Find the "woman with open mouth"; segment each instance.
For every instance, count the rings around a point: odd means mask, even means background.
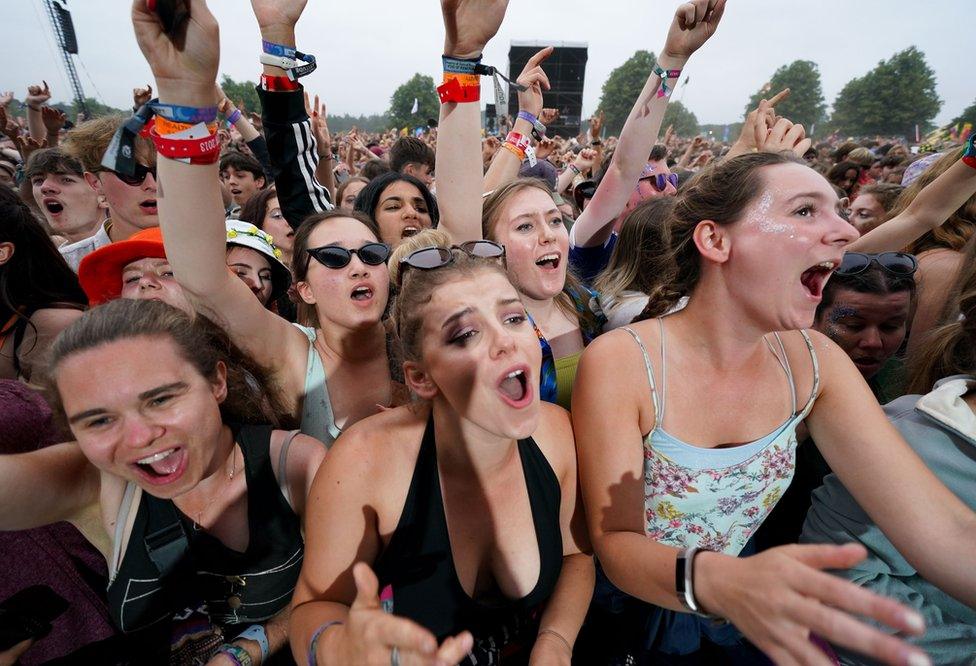
[[[275,429],[276,405],[267,396],[267,374],[238,351],[216,324],[157,301],[119,299],[89,311],[60,335],[53,347],[47,381],[50,396],[77,441],[19,455],[0,456],[0,500],[4,508],[0,530],[25,529],[64,520],[71,522],[102,552],[110,566],[109,609],[114,623],[131,637],[125,653],[141,663],[203,663],[218,653],[261,664],[286,644],[287,608],[303,559],[302,518],[311,481],[325,454],[322,444],[307,436]]]
[[[314,506],[309,507],[306,560],[295,599],[290,631],[293,652],[299,663],[433,663],[456,664],[525,663],[530,655],[541,663],[567,663],[592,592],[593,574],[577,503],[572,431],[565,410],[539,400],[540,347],[520,297],[505,273],[503,248],[487,241],[474,241],[453,249],[446,234],[432,229],[404,242],[392,256],[400,285],[394,321],[403,346],[405,378],[420,402],[369,417],[344,434],[330,452],[313,486]]]
[[[736,633],[717,630],[712,619],[725,618],[776,662],[829,663],[808,636],[813,633],[846,648],[890,664],[929,664],[924,652],[851,616],[860,615],[912,636],[925,632],[921,615],[819,570],[848,568],[866,557],[860,546],[783,546],[749,557],[736,557],[779,499],[793,477],[797,425],[802,419],[838,478],[918,572],[969,605],[976,603],[976,583],[969,564],[976,541],[976,516],[926,469],[886,418],[850,357],[826,336],[809,329],[827,281],[858,232],[838,214],[839,201],[829,183],[812,169],[783,154],[757,153],[732,158],[702,173],[677,196],[670,223],[675,264],[658,278],[667,288],[653,291],[645,315],[654,317],[600,337],[582,357],[573,403],[583,492],[594,550],[610,580],[621,590],[656,606],[648,626],[660,628],[645,637],[653,658],[686,652],[700,642],[727,652],[742,648]],[[683,294],[690,297],[685,309],[661,318]]]

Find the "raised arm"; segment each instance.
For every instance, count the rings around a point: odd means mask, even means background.
[[[644,500],[643,437],[654,425],[650,391],[640,352],[628,334],[614,331],[594,340],[582,356],[575,385],[572,414],[579,458],[581,486],[594,550],[610,580],[625,593],[668,609],[687,612],[678,599],[675,582],[677,547],[660,543],[645,534]],[[810,630],[834,642],[893,664],[906,664],[908,655],[921,654],[903,642],[855,620],[847,613],[868,616],[909,633],[920,633],[924,627],[921,618],[899,605],[818,570],[850,567],[866,555],[862,547],[785,546],[744,558],[704,551],[694,558],[693,594],[703,609],[730,620],[745,636],[778,663],[826,663],[807,640]],[[642,387],[638,390],[609,391],[610,386]]]
[[[927,232],[941,226],[952,213],[968,201],[976,192],[976,147],[972,135],[961,159],[921,190],[912,202],[902,213],[878,226],[848,246],[846,250],[871,253],[901,250]]]
[[[516,81],[527,89],[518,92],[519,114],[511,131],[526,137],[531,137],[534,125],[531,120],[523,117],[523,114],[538,119],[543,109],[543,95],[541,91],[550,89],[550,83],[541,65],[553,52],[553,47],[546,47],[532,56],[528,61]],[[489,192],[516,178],[522,163],[522,158],[516,154],[519,149],[506,142],[496,153],[484,178],[483,191]]]
[[[12,455],[0,455],[0,506],[4,507],[0,515],[0,531],[29,529],[61,521],[74,521],[98,504],[100,483],[98,471],[85,457],[76,443],[64,443],[28,453]]]
[[[651,72],[625,123],[610,165],[587,208],[582,212],[573,228],[573,238],[576,246],[591,247],[603,245],[610,236],[614,220],[620,215],[632,193],[658,135],[668,103],[669,95],[676,83],[678,74],[692,54],[714,34],[725,7],[725,0],[695,0],[683,4],[677,9],[664,46],[658,58],[657,69]]]
[[[481,202],[483,179],[480,144],[480,103],[476,101],[448,101],[441,104],[435,167],[437,182],[437,198],[440,211],[440,227],[450,235],[455,243],[482,238],[481,223]],[[445,27],[444,56],[453,59],[479,61],[485,45],[495,35],[504,17],[509,0],[441,0],[442,12]]]
[[[302,333],[263,307],[245,284],[231,273],[226,264],[226,230],[216,162],[205,164],[188,164],[159,154],[158,171],[162,185],[158,194],[159,216],[168,259],[179,281],[197,308],[223,325],[236,343],[262,365],[282,371],[286,359],[308,346]],[[134,0],[132,14],[137,40],[155,76],[161,103],[216,111],[215,80],[219,55],[219,26],[203,0],[191,0],[191,18],[187,23],[183,47],[178,49],[163,31],[158,18],[146,9],[145,0]],[[281,341],[268,345],[268,340]]]

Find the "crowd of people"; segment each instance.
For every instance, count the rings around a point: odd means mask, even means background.
[[[299,81],[318,64],[294,37],[307,0],[250,0],[261,33],[259,109],[240,109],[217,85],[220,27],[203,0],[188,0],[184,17],[157,13],[156,3],[133,0],[132,27],[155,81],[133,91],[133,114],[69,121],[51,102],[49,85],[30,86],[22,108],[0,95],[0,559],[0,663],[425,665],[976,664],[976,324],[976,138],[933,154],[896,137],[814,138],[776,110],[788,90],[760,102],[733,143],[661,131],[670,96],[688,60],[719,30],[726,0],[691,0],[677,7],[658,57],[619,135],[610,136],[597,113],[572,137],[549,135],[560,111],[546,107],[548,48],[540,50],[511,83],[520,111],[495,134],[481,126],[481,54],[505,18],[508,0],[442,0],[444,35],[440,119],[415,133],[330,132],[324,104]]]

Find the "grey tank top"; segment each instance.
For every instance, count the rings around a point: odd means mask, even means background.
[[[315,347],[316,333],[314,328],[302,326],[296,323],[296,327],[305,334],[309,341],[309,345],[300,431],[304,434],[319,440],[329,448],[342,431],[336,426],[329,394],[325,370],[320,356]]]

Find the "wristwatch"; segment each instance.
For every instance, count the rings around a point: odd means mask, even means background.
[[[679,552],[676,560],[675,575],[675,585],[676,593],[680,602],[687,610],[696,615],[710,620],[723,621],[720,617],[706,613],[701,608],[694,593],[694,558],[703,550],[695,547],[689,547]]]

